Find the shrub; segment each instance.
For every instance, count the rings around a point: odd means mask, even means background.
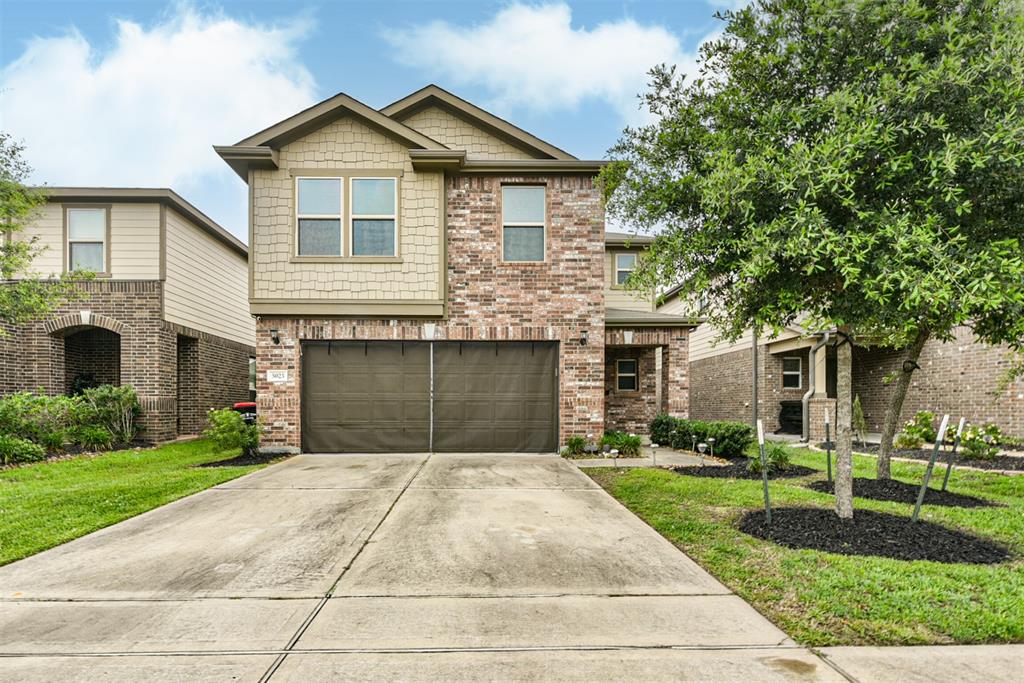
[[[107,428],[99,425],[85,425],[77,429],[74,436],[74,441],[87,450],[92,451],[108,450],[111,446],[113,441],[113,436]]]
[[[259,446],[261,427],[259,420],[253,424],[246,423],[242,415],[230,408],[208,411],[208,428],[202,433],[208,438],[219,448],[223,450],[240,448],[243,455],[251,455],[255,453]]]
[[[937,433],[934,427],[935,414],[930,411],[918,411],[912,419],[906,423],[903,431],[919,438],[924,442],[930,443],[934,443],[937,437]]]
[[[868,428],[866,419],[859,396],[860,395],[856,395],[852,404],[852,426],[862,447],[866,444],[866,435]]]
[[[61,428],[43,433],[40,436],[39,444],[48,452],[52,453],[62,451],[68,439],[67,432]]]
[[[71,385],[70,392],[72,396],[76,396],[82,394],[85,390],[98,387],[100,384],[96,379],[94,375],[90,373],[79,373],[74,379]]]
[[[84,407],[87,418],[86,423],[104,426],[114,440],[121,443],[131,443],[137,434],[136,421],[141,412],[141,406],[134,388],[130,386],[115,387],[110,385],[105,385],[83,390],[80,399]]]
[[[652,422],[650,426],[650,435],[652,442],[661,445],[671,445],[673,432],[677,426],[678,420],[666,414],[659,414]]]
[[[790,448],[783,443],[770,441],[765,441],[765,458],[769,474],[786,469],[790,466],[791,454]],[[755,473],[761,473],[761,465],[760,454],[758,453],[749,459],[747,467],[748,471]]]
[[[586,450],[587,442],[583,437],[577,436],[572,436],[567,439],[565,445],[561,451],[561,454],[566,457],[579,457],[585,454]]]
[[[46,453],[43,447],[28,440],[7,434],[0,434],[0,464],[4,465],[17,463],[37,461],[45,458]]]
[[[967,457],[977,459],[992,459],[999,455],[999,445],[1002,435],[998,427],[990,422],[983,426],[967,425],[961,437],[961,444]]]
[[[918,450],[923,447],[924,441],[919,435],[910,433],[906,431],[902,431],[893,439],[893,446],[899,450]]]
[[[639,457],[642,445],[642,438],[638,436],[620,431],[613,430],[605,433],[600,442],[602,446],[606,445],[613,449],[617,450],[619,454],[625,457]]]
[[[703,421],[679,419],[673,432],[671,442],[673,448],[691,450],[696,439],[696,443],[707,443],[709,438],[715,438],[714,449],[715,455],[729,458],[745,456],[746,452],[755,439],[754,430],[751,426],[743,423],[724,421]]]

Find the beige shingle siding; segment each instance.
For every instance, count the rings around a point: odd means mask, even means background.
[[[155,203],[115,203],[110,206],[111,233],[109,270],[113,279],[157,279],[159,275],[159,206]],[[40,208],[40,216],[20,237],[38,236],[40,245],[46,246],[46,250],[35,259],[32,268],[33,273],[45,276],[58,276],[63,272],[65,243],[63,220],[64,203],[50,202]],[[89,202],[67,202],[73,206],[88,206]],[[97,206],[106,207],[109,202],[96,202]]]
[[[441,173],[418,173],[413,170],[407,148],[352,118],[341,118],[281,148],[279,158],[280,169],[253,171],[254,237],[251,253],[254,263],[253,299],[361,300],[385,299],[435,301],[442,299],[440,288],[442,207],[441,202]],[[324,263],[292,262],[294,225],[293,180],[289,169],[402,169],[400,207],[400,263]],[[346,186],[344,202],[350,199]]]
[[[469,159],[497,159],[506,160],[535,158],[530,154],[437,107],[429,107],[411,115],[401,122],[408,126],[452,149],[465,150]]]
[[[249,312],[247,296],[247,262],[245,258],[197,227],[172,209],[166,209],[166,248],[167,260],[164,307],[165,320],[248,345],[255,345],[255,323]]]

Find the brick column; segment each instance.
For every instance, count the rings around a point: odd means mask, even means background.
[[[663,349],[663,385],[662,394],[665,411],[673,417],[685,418],[689,417],[688,334],[684,331],[674,331],[667,344]]]
[[[831,438],[835,440],[836,408],[836,399],[820,397],[814,397],[809,400],[808,408],[809,414],[809,437],[812,443],[817,443],[825,440],[825,436],[824,421],[826,412],[829,416]]]
[[[264,319],[258,320],[256,333],[257,397],[257,411],[263,423],[263,433],[261,448],[279,450],[296,451],[301,448],[301,419],[300,408],[301,386],[301,347],[298,332],[298,321],[294,319]],[[287,380],[280,382],[268,382],[268,371],[287,371]],[[270,330],[278,330],[280,344],[274,344]]]

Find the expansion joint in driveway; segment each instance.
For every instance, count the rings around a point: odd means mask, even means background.
[[[369,534],[365,538],[357,550],[341,570],[338,576],[325,594],[295,632],[286,645],[283,652],[274,660],[260,679],[260,683],[264,683],[272,677],[312,622],[327,603],[341,579],[361,554],[396,506],[398,502],[408,489],[430,459],[430,453],[422,461],[400,489],[398,494],[385,511]]]

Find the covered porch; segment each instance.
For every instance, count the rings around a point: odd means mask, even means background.
[[[689,417],[689,366],[688,351],[689,331],[700,322],[689,318],[643,311],[607,309],[605,326],[605,429],[647,435],[652,421],[660,412],[683,418]]]

